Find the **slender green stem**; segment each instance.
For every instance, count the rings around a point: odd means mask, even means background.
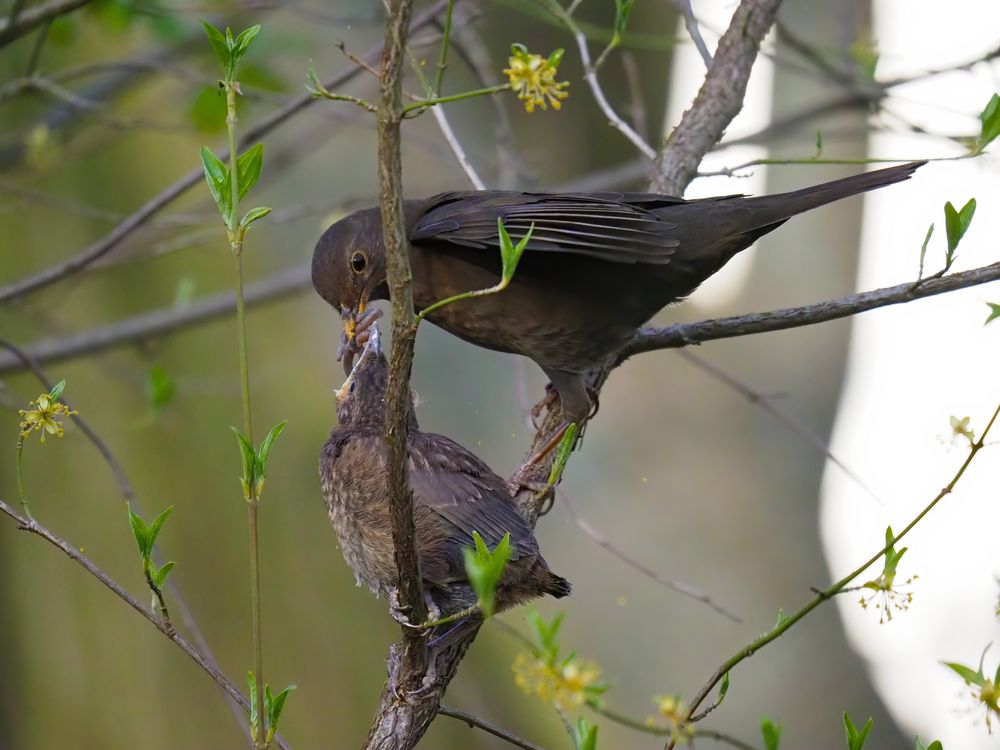
[[[153,594],[161,616],[164,623],[169,629],[173,629],[168,609],[161,590],[153,581],[150,558],[143,558],[143,572],[149,588]]]
[[[441,91],[443,80],[445,70],[447,66],[447,59],[449,50],[454,4],[454,0],[449,0],[445,16],[444,26],[440,52],[436,75],[433,90],[433,96],[439,96]]]
[[[431,313],[436,310],[445,306],[462,300],[485,296],[503,291],[508,285],[510,281],[503,281],[490,288],[460,293],[438,301],[426,307],[417,314],[414,321],[414,328]]]
[[[634,718],[605,707],[594,701],[588,701],[587,705],[590,709],[613,722],[638,732],[658,736],[669,736],[673,734],[673,729]],[[692,736],[693,740],[699,737],[713,739],[741,750],[757,750],[754,746],[730,735],[711,729],[700,729],[694,728]]]
[[[229,240],[235,263],[237,328],[243,419],[243,433],[249,444],[254,445],[249,379],[249,364],[243,280],[243,233],[239,228],[239,190],[238,153],[236,147],[237,107],[238,83],[228,80],[225,84],[227,99],[227,129],[229,152],[232,212],[227,221]],[[256,748],[262,750],[267,747],[267,730],[264,704],[263,645],[261,607],[260,562],[260,546],[258,524],[259,497],[255,488],[244,496],[247,505],[250,552],[250,569],[252,632],[252,656],[256,681],[255,695],[251,697],[255,704],[260,723],[254,743]]]
[[[16,466],[17,482],[20,501],[23,512],[28,519],[34,520],[30,510],[24,487],[23,472],[23,445],[25,436],[20,433],[17,441],[16,460]]]
[[[425,108],[430,106],[490,95],[501,92],[510,90],[510,83],[506,84],[500,84],[489,87],[455,94],[446,96],[441,96],[415,101],[404,106],[402,111],[404,115],[412,111]]]
[[[971,444],[969,454],[947,485],[893,538],[882,548],[850,573],[820,592],[802,608],[790,616],[784,618],[773,628],[736,652],[720,666],[695,697],[689,709],[692,714],[707,697],[711,691],[731,669],[782,635],[820,605],[840,593],[866,570],[881,558],[913,529],[942,499],[951,493],[974,459],[984,446],[986,437],[1000,415],[1000,405],[998,405],[978,440]],[[671,740],[667,745],[668,750],[675,745]]]

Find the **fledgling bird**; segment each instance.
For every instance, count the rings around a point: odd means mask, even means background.
[[[499,611],[545,594],[560,598],[570,594],[570,583],[549,570],[531,529],[510,499],[505,482],[472,452],[445,436],[419,430],[411,399],[407,433],[410,481],[414,498],[415,543],[423,585],[433,616],[449,616],[476,605],[476,596],[468,581],[462,548],[474,546],[472,532],[476,530],[492,550],[510,532],[510,558],[495,591],[495,610]],[[389,455],[383,438],[388,367],[375,327],[361,356],[336,398],[339,424],[333,429],[321,453],[320,472],[322,492],[343,553],[358,582],[392,599],[398,581],[385,480]]]
[[[459,337],[489,349],[526,355],[543,369],[558,393],[567,422],[584,422],[593,408],[585,377],[591,371],[609,363],[640,327],[665,306],[686,297],[742,250],[795,215],[841,199],[908,179],[924,162],[913,162],[780,194],[756,197],[730,196],[693,200],[657,194],[612,192],[557,194],[498,191],[450,192],[404,203],[413,279],[412,292],[417,311],[454,294],[493,286],[500,277],[498,217],[515,241],[535,226],[512,282],[502,293],[456,302],[434,312],[427,319]],[[318,294],[345,315],[345,334],[370,301],[388,298],[385,254],[379,208],[357,211],[329,227],[315,246],[311,275]]]

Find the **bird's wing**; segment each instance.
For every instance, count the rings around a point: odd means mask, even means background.
[[[434,535],[444,554],[445,570],[431,572],[426,567],[422,569],[425,577],[433,577],[436,583],[447,583],[440,578],[442,573],[451,580],[466,580],[462,548],[474,546],[472,532],[476,530],[490,549],[495,548],[505,535],[510,532],[510,560],[538,554],[538,546],[529,526],[519,513],[510,499],[504,482],[473,454],[452,440],[440,435],[424,434],[418,444],[411,444],[410,463],[410,479],[416,505],[415,514],[418,537],[423,534]]]
[[[652,194],[630,193],[553,194],[492,191],[443,193],[427,200],[421,214],[410,228],[409,239],[415,243],[443,243],[479,249],[499,248],[497,220],[502,218],[505,228],[515,242],[526,234],[533,224],[534,230],[525,251],[565,253],[588,256],[611,262],[667,264],[680,241],[673,235],[676,225],[660,217],[655,210],[684,203],[683,199]]]

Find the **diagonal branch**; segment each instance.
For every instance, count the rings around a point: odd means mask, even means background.
[[[65,261],[6,285],[0,288],[0,303],[19,298],[73,275],[97,261],[142,227],[155,215],[203,180],[203,170],[199,168],[191,171],[155,196],[125,219],[103,238],[93,243]],[[239,143],[240,149],[253,143],[284,124],[316,101],[311,94],[304,94],[264,118],[261,122],[245,131]],[[413,29],[429,25],[437,12],[446,5],[445,0],[440,0],[414,18]],[[330,88],[339,87],[359,73],[360,69],[352,66],[324,84]],[[364,58],[370,60],[376,59],[382,47],[377,47],[367,53]],[[225,161],[228,157],[228,151],[222,149],[218,156]]]
[[[9,17],[0,21],[0,49],[28,33],[39,26],[60,16],[71,12],[87,4],[90,0],[54,0],[49,3],[32,7],[19,13],[15,12],[19,5],[15,3],[15,11],[11,13]]]
[[[655,192],[682,195],[687,185],[696,174],[702,158],[722,137],[725,130],[742,107],[749,77],[761,43],[775,19],[781,0],[743,0],[734,13],[729,27],[720,40],[711,66],[691,108],[684,113],[679,124],[671,132],[657,161],[657,169],[650,188]]]

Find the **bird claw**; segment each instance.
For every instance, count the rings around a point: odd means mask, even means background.
[[[550,382],[546,387],[546,395],[537,403],[532,407],[531,412],[532,423],[536,431],[539,427],[538,420],[540,419],[543,411],[550,410],[559,399],[558,392]]]

